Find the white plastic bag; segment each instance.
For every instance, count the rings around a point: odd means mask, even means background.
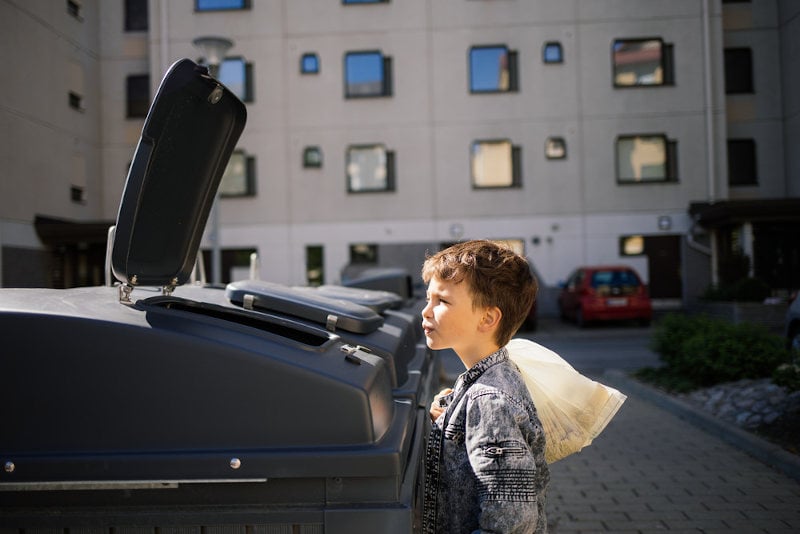
[[[545,433],[546,441],[545,458],[549,464],[579,451],[598,436],[617,412],[627,397],[617,390],[594,381],[579,373],[556,353],[530,340],[517,338],[510,341],[506,348],[512,361],[518,366],[530,393]]]

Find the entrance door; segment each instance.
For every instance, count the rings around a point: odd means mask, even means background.
[[[648,258],[649,280],[649,292],[652,299],[682,299],[681,258],[681,237],[677,235],[644,236],[644,253]]]

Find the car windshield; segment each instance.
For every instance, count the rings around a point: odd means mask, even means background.
[[[631,294],[635,293],[641,283],[638,278],[631,270],[600,270],[592,273],[591,282],[591,286],[600,294]]]

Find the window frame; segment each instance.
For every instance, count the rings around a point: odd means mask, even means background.
[[[318,169],[322,168],[323,164],[323,153],[321,147],[314,145],[309,145],[304,148],[303,153],[302,160],[303,168],[310,169]],[[319,155],[316,161],[315,161],[309,156],[315,152]]]
[[[374,49],[370,50],[355,50],[345,52],[343,59],[344,89],[344,93],[345,99],[380,98],[387,97],[391,97],[393,92],[392,71],[392,61],[391,57],[384,55],[381,50]],[[381,70],[380,91],[367,93],[359,92],[351,92],[350,87],[356,84],[351,84],[349,80],[350,70],[348,66],[348,59],[352,56],[366,56],[369,55],[377,55],[380,59]]]
[[[254,68],[252,62],[247,61],[243,56],[226,56],[217,68],[217,78],[231,90],[242,102],[249,103],[254,102]],[[243,86],[242,88],[243,94],[239,94],[233,88],[233,84],[227,83],[223,78],[222,73],[223,65],[227,62],[232,62],[234,61],[241,62],[243,73]]]
[[[475,45],[470,47],[467,54],[467,64],[468,88],[470,94],[500,94],[515,93],[519,92],[519,80],[518,57],[517,51],[510,49],[506,44],[492,44],[490,45]],[[508,73],[508,88],[486,89],[475,89],[475,80],[474,71],[473,54],[479,50],[503,49],[505,51]]]
[[[149,22],[148,18],[149,4],[148,0],[124,0],[124,19],[123,23],[125,32],[147,32],[149,29]],[[144,17],[143,22],[141,21],[139,17],[134,17],[133,13],[137,12],[142,9]]]
[[[149,74],[130,74],[126,76],[126,118],[131,119],[135,119],[146,118],[151,103],[150,88],[150,78]],[[139,86],[131,87],[136,82],[143,83],[146,90],[146,99],[137,98],[137,99],[132,98],[132,92],[142,89]]]
[[[256,185],[256,172],[255,157],[244,150],[236,148],[232,153],[219,184],[219,194],[220,198],[228,199],[233,198],[249,198],[257,196]],[[229,192],[224,190],[225,180],[229,166],[233,163],[233,158],[239,156],[243,157],[244,172],[243,181],[244,189],[238,192]]]
[[[726,47],[723,51],[725,94],[730,95],[742,94],[747,95],[755,94],[755,83],[753,71],[753,52],[751,47]],[[734,63],[737,63],[737,69],[735,74],[729,67]],[[746,65],[738,66],[740,60],[746,60]],[[741,75],[745,69],[748,71],[744,77]],[[735,77],[734,74],[740,75]],[[734,85],[737,87],[730,87]]]
[[[638,133],[636,134],[621,134],[616,137],[614,145],[615,161],[615,173],[617,185],[625,186],[630,185],[669,184],[679,183],[677,153],[677,141],[669,139],[667,135],[663,133]],[[664,164],[665,175],[663,179],[641,179],[637,180],[633,177],[629,179],[624,179],[621,177],[620,158],[620,141],[624,139],[636,139],[639,138],[659,138],[663,140],[664,144]]]
[[[394,152],[387,149],[385,144],[381,143],[375,143],[371,144],[352,144],[347,146],[345,150],[345,174],[347,190],[347,194],[391,193],[395,191],[395,169]],[[382,148],[385,154],[385,169],[386,173],[385,182],[385,187],[353,188],[353,177],[350,172],[351,159],[349,154],[353,150],[365,150],[374,149],[378,147]]]
[[[563,48],[562,44],[558,41],[548,41],[543,44],[542,49],[542,60],[544,64],[549,65],[562,64],[564,63],[563,52]],[[548,50],[552,48],[557,48],[558,52],[558,59],[548,59]]]
[[[567,158],[567,146],[566,139],[562,136],[549,136],[545,142],[545,158],[548,160],[563,160]],[[562,153],[559,155],[551,152],[551,143],[558,144],[560,142]]]
[[[321,67],[319,55],[315,52],[308,52],[302,54],[300,58],[300,73],[303,75],[315,75],[320,73]],[[315,63],[315,68],[312,70],[306,68],[306,59],[312,57]]]
[[[513,143],[510,138],[494,138],[490,139],[476,139],[470,145],[470,179],[472,190],[496,190],[517,189],[522,188],[521,148]],[[511,161],[509,163],[511,174],[511,181],[508,185],[500,184],[482,185],[477,182],[475,172],[475,146],[484,144],[491,145],[505,144],[509,144]]]
[[[663,38],[659,37],[642,37],[640,38],[616,38],[612,40],[611,47],[611,68],[612,84],[615,89],[645,88],[658,87],[669,87],[675,85],[674,61],[674,46],[670,43],[665,42]],[[616,49],[617,43],[644,43],[657,40],[660,44],[661,55],[660,53],[659,65],[661,69],[661,81],[658,83],[640,83],[640,78],[637,77],[636,83],[628,84],[619,83],[617,78],[618,74],[617,62],[615,57],[617,53]]]

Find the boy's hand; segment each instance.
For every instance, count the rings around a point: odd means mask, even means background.
[[[442,405],[440,401],[444,397],[448,395],[453,392],[453,388],[445,388],[436,394],[431,404],[430,411],[430,416],[432,421],[436,421],[440,415],[445,411],[446,405]]]

